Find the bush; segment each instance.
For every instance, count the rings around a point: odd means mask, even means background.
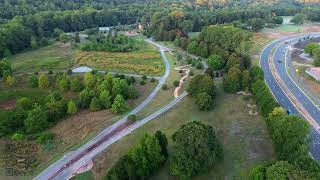
[[[70,100],[68,103],[68,107],[67,112],[69,115],[73,115],[77,113],[78,109],[77,111],[77,107],[74,101]]]
[[[91,102],[90,105],[90,110],[93,111],[98,111],[102,109],[100,100],[96,97],[94,97]]]
[[[7,86],[12,87],[16,86],[17,85],[17,81],[16,78],[10,75],[6,77],[6,82]]]
[[[150,81],[151,83],[152,81],[152,83],[156,81],[156,79],[155,78],[151,78]]]
[[[167,84],[163,84],[162,86],[162,90],[168,90],[168,88]]]
[[[44,89],[50,88],[49,87],[49,80],[47,76],[43,74],[41,75],[40,76],[38,80],[38,84],[39,88]]]
[[[33,109],[29,112],[27,117],[24,121],[24,125],[27,133],[37,133],[45,129],[48,125],[48,118],[44,109],[40,106],[36,104]]]
[[[198,94],[196,98],[196,103],[198,107],[201,111],[208,111],[212,108],[213,100],[211,96],[205,92]]]
[[[82,85],[80,80],[76,79],[72,79],[70,83],[70,89],[74,92],[79,92],[83,89],[83,85]]]
[[[178,87],[180,85],[180,81],[176,80],[173,82],[173,85],[174,87]]]
[[[52,141],[53,141],[54,137],[54,134],[52,133],[46,132],[44,132],[39,135],[38,136],[36,140],[36,142],[43,145],[48,143]]]
[[[61,91],[65,91],[69,90],[69,81],[66,77],[62,77],[59,81],[58,79],[58,84],[59,88]]]
[[[135,122],[137,120],[137,116],[134,114],[132,114],[128,116],[128,120],[132,122]]]
[[[189,72],[189,76],[193,76],[194,74],[194,73],[191,69]]]
[[[72,70],[70,69],[68,69],[67,72],[68,75],[72,75]]]
[[[119,114],[123,114],[125,112],[129,109],[129,107],[127,103],[123,97],[122,95],[118,94],[116,97],[112,106],[112,112]]]
[[[142,80],[140,81],[140,85],[145,85],[146,83],[146,81]]]
[[[53,75],[55,73],[51,70],[49,70],[48,73],[49,75]]]
[[[38,87],[38,79],[36,75],[30,75],[28,79],[28,86],[34,88]]]
[[[142,78],[143,80],[147,80],[147,76],[145,75],[143,75]]]
[[[196,68],[199,69],[203,69],[203,65],[201,61],[200,61],[196,64]]]
[[[26,97],[23,97],[21,98],[16,101],[16,106],[17,108],[21,108],[25,110],[30,109],[32,107],[32,103],[30,99]]]
[[[11,140],[16,141],[24,140],[25,139],[25,135],[21,133],[15,133],[11,136]]]

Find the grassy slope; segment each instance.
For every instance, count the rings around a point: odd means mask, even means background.
[[[13,70],[16,74],[30,72],[51,70],[65,70],[70,67],[72,63],[73,51],[68,44],[56,43],[51,45],[34,50],[27,51],[13,56],[7,59],[12,63]]]
[[[243,100],[243,97],[237,95],[225,94],[221,88],[221,80],[218,80],[218,98],[215,100],[216,104],[215,108],[209,112],[200,112],[195,105],[193,100],[188,97],[184,99],[175,107],[168,112],[147,124],[115,143],[102,154],[95,158],[95,166],[93,171],[96,179],[100,179],[105,173],[118,159],[121,156],[146,133],[154,133],[157,129],[166,133],[169,140],[169,152],[172,152],[173,144],[171,136],[181,125],[194,120],[199,120],[214,127],[219,139],[223,145],[224,149],[224,160],[216,167],[211,169],[209,173],[192,179],[225,179],[223,178],[232,179],[232,177],[241,177],[246,178],[249,170],[253,165],[261,163],[262,161],[274,159],[271,143],[264,122],[260,116],[250,116],[248,113],[247,102]],[[168,163],[150,179],[176,179],[168,174]]]

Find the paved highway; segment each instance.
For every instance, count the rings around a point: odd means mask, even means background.
[[[162,86],[168,78],[170,71],[170,65],[165,55],[165,51],[171,50],[167,48],[149,40],[145,40],[148,42],[158,47],[165,64],[165,73],[159,81],[159,83],[152,93],[138,106],[133,110],[126,116],[121,119],[111,126],[107,128],[100,133],[94,138],[87,143],[83,145],[75,151],[67,153],[66,155],[50,166],[33,179],[39,180],[48,179],[55,179],[59,180],[68,179],[73,176],[73,173],[79,168],[89,161],[95,156],[100,153],[106,148],[113,143],[124,136],[128,134],[145,123],[149,121],[171,108],[183,98],[188,94],[186,92],[182,94],[177,98],[166,106],[161,109],[153,114],[142,120],[135,123],[131,123],[127,121],[127,117],[131,114],[135,114],[142,110],[157,94],[160,90]]]
[[[287,56],[288,51],[290,51],[290,47],[301,39],[306,36],[320,36],[320,34],[314,34],[292,36],[283,38],[279,40],[274,41],[267,46],[263,51],[260,58],[260,65],[264,72],[265,80],[266,82],[279,104],[288,110],[293,114],[298,114],[305,118],[312,126],[311,135],[310,152],[313,158],[320,161],[320,136],[319,132],[320,116],[320,109],[313,102],[303,91],[290,76],[288,72],[290,71],[287,65],[287,62],[291,62],[290,56]]]

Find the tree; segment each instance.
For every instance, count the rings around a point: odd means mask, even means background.
[[[264,80],[264,74],[262,70],[259,66],[253,65],[255,66],[253,66],[250,68],[250,72],[249,73],[252,80],[254,82],[258,80]]]
[[[43,74],[42,74],[39,76],[38,83],[39,88],[43,89],[47,89],[49,86],[49,80],[47,76]]]
[[[119,114],[123,114],[125,112],[129,109],[129,107],[127,103],[121,94],[118,94],[115,99],[113,104],[112,105],[112,112]]]
[[[112,92],[112,96],[115,97],[120,94],[121,95],[125,98],[128,98],[128,85],[126,81],[123,79],[115,78],[113,79]]]
[[[31,38],[30,45],[32,49],[34,49],[38,48],[38,45],[36,37],[32,36]]]
[[[225,60],[219,55],[213,54],[215,55],[211,55],[208,59],[208,63],[209,67],[213,69],[214,70],[220,70],[224,68],[225,64]]]
[[[290,179],[290,175],[295,168],[292,165],[285,161],[279,161],[273,165],[266,168],[266,179],[271,180],[280,179],[278,180],[285,179]]]
[[[70,100],[68,103],[68,108],[67,112],[69,115],[73,115],[77,113],[78,109],[77,111],[77,107],[74,101]]]
[[[83,86],[81,83],[81,81],[79,79],[75,78],[76,79],[72,79],[70,83],[70,89],[74,92],[78,92],[82,90]]]
[[[241,81],[242,89],[246,91],[249,91],[251,82],[251,78],[248,70],[244,70],[243,72],[242,70],[241,79],[242,77]]]
[[[240,90],[241,88],[241,70],[236,67],[232,67],[228,72],[224,78],[223,81],[223,86],[225,91],[230,93],[234,93]]]
[[[69,79],[68,81],[67,76],[66,78],[65,76],[61,78],[58,82],[59,89],[62,91],[66,91],[69,90]]]
[[[68,34],[67,36],[65,33],[61,33],[59,36],[59,40],[63,42],[64,43],[68,42],[69,40]]]
[[[17,85],[17,81],[16,78],[10,75],[6,77],[6,82],[7,86],[12,87],[16,86]]]
[[[209,111],[212,107],[213,103],[213,99],[210,95],[205,92],[198,94],[196,98],[196,103],[198,107],[201,111]]]
[[[103,108],[107,108],[107,109],[111,107],[112,102],[110,101],[112,101],[112,97],[109,91],[105,90],[104,90],[100,93],[99,100]]]
[[[222,148],[220,144],[217,139],[212,127],[201,123],[197,121],[194,121],[187,124],[181,126],[178,131],[173,134],[173,140],[176,144],[172,160],[170,163],[170,170],[172,174],[178,176],[182,178],[189,178],[198,174],[201,172],[205,172],[209,170],[213,165],[215,165],[222,155]]]
[[[161,153],[166,159],[168,156],[167,148],[168,142],[166,135],[160,131],[156,131],[155,136],[158,141],[159,144],[161,148]]]
[[[291,20],[292,23],[297,24],[303,24],[307,18],[304,14],[300,13],[299,13],[295,15]]]
[[[7,77],[3,76],[5,73],[6,71],[8,75],[11,75],[12,73],[11,65],[8,61],[3,59],[2,61],[0,58],[0,78],[5,78]]]
[[[36,104],[35,104],[33,108],[28,114],[27,118],[24,120],[24,124],[27,133],[37,133],[45,129],[48,125],[47,116],[44,110],[40,105]]]
[[[89,107],[92,99],[96,96],[95,95],[94,91],[93,91],[88,88],[86,88],[80,92],[79,97],[79,101],[80,107],[85,108]]]
[[[86,87],[93,88],[95,86],[96,80],[93,74],[89,72],[87,72],[86,74],[85,72],[84,79],[84,83]]]
[[[80,37],[79,32],[76,32],[75,34],[75,38],[74,39],[75,43],[80,43]]]
[[[313,51],[318,48],[320,47],[320,45],[316,43],[310,43],[306,45],[304,49],[305,52],[309,54],[311,55],[309,56],[313,56]]]
[[[26,110],[30,109],[31,107],[32,109],[32,104],[30,99],[26,97],[23,97],[19,99],[16,101],[16,107],[19,108]]]
[[[178,87],[180,83],[180,81],[176,80],[173,82],[173,86],[176,87]]]
[[[140,139],[139,143],[129,150],[127,154],[120,158],[120,159],[115,165],[108,173],[104,179],[109,180],[132,179],[146,179],[157,169],[163,164],[166,159],[161,153],[161,147],[157,138],[149,135],[145,135]]]
[[[211,96],[214,97],[216,92],[215,86],[213,81],[210,76],[206,74],[201,74],[203,75],[197,75],[190,80],[187,87],[187,91],[191,97],[197,97],[198,94],[205,92]]]
[[[94,97],[91,102],[90,105],[90,110],[93,111],[97,111],[101,110],[102,106],[101,108],[101,104],[99,98],[95,97]]]
[[[37,76],[34,75],[30,75],[28,79],[28,86],[34,88],[38,87],[38,80]]]
[[[265,24],[265,21],[263,19],[259,18],[252,18],[254,19],[250,19],[248,22],[249,27],[250,26],[252,31],[257,32],[264,28]]]

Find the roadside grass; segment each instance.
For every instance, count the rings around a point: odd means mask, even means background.
[[[259,63],[260,55],[263,49],[268,43],[272,41],[272,37],[271,39],[267,34],[259,32],[258,33],[254,33],[252,37],[252,46],[250,50],[250,54],[251,54],[252,61],[251,61],[253,65],[259,65]]]
[[[16,74],[45,71],[50,70],[65,70],[68,68],[72,67],[73,55],[73,51],[70,46],[70,44],[54,43],[54,44],[39,48],[35,50],[31,50],[11,56],[8,59],[12,64],[13,69]]]
[[[36,88],[31,88],[17,89],[13,89],[9,88],[11,89],[1,90],[0,91],[0,103],[3,101],[11,99],[17,99],[23,97],[28,97],[31,99],[36,99],[40,97],[41,96],[48,94],[48,92],[47,90],[43,90]]]
[[[75,62],[78,66],[84,65],[99,69],[99,70],[103,70],[122,73],[130,73],[139,74],[154,75],[161,76],[164,72],[164,65],[161,58],[160,54],[158,50],[152,46],[148,44],[141,39],[141,46],[144,46],[140,50],[131,52],[98,52],[76,51]]]
[[[245,105],[252,102],[239,95],[227,94],[222,91],[222,80],[216,80],[216,84],[218,88],[218,94],[215,100],[215,105],[214,109],[208,112],[200,112],[196,106],[193,99],[186,97],[172,109],[128,135],[112,145],[103,153],[94,158],[94,163],[93,173],[96,179],[101,179],[116,162],[124,154],[146,133],[153,133],[158,130],[162,131],[167,135],[169,143],[168,148],[170,154],[172,153],[174,145],[171,138],[174,132],[183,124],[196,120],[211,125],[214,129],[220,141],[223,145],[224,153],[224,159],[220,162],[206,174],[192,178],[201,180],[212,179],[248,179],[248,172],[253,166],[274,159],[273,149],[267,131],[265,123],[261,116],[249,116],[249,108]],[[178,179],[170,175],[169,170],[169,163],[167,162],[160,170],[153,175],[150,179],[159,180],[165,179],[170,180]]]
[[[91,171],[87,171],[87,172],[82,173],[78,175],[77,175],[73,178],[70,180],[94,180],[93,175]]]

